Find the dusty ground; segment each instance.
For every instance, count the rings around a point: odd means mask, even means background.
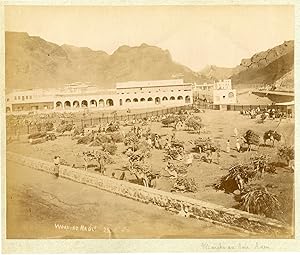
[[[7,166],[7,238],[43,239],[48,238],[142,238],[248,238],[248,235],[210,223],[190,218],[184,218],[151,205],[144,204],[103,191],[96,188],[74,182],[61,178],[57,179],[51,175],[8,161]],[[107,227],[113,231],[111,236],[106,232]]]
[[[277,154],[277,147],[281,144],[294,144],[294,124],[293,120],[282,120],[279,124],[279,120],[268,120],[263,124],[257,124],[256,120],[240,115],[239,112],[227,112],[208,110],[204,113],[199,113],[209,133],[205,134],[201,134],[202,137],[209,137],[221,144],[221,161],[220,166],[214,163],[210,164],[195,160],[188,171],[188,177],[193,177],[198,185],[198,191],[195,193],[188,193],[182,194],[187,196],[211,202],[229,207],[234,207],[237,203],[232,194],[226,194],[221,191],[217,191],[211,186],[220,179],[219,178],[227,173],[225,169],[235,162],[240,162],[248,161],[252,153],[267,153],[272,157],[272,161],[278,162]],[[77,145],[75,140],[73,140],[69,137],[60,137],[56,140],[47,142],[42,144],[30,145],[25,137],[19,141],[8,144],[7,150],[17,152],[27,156],[39,158],[52,162],[54,155],[59,155],[71,165],[75,164],[76,167],[83,167],[83,160],[77,155],[84,151],[98,148],[85,145]],[[283,207],[285,221],[292,225],[293,219],[293,205],[294,175],[288,169],[282,168],[277,168],[277,174],[268,174],[267,172],[262,180],[254,180],[255,183],[269,184],[273,187],[268,189],[273,193],[277,195]],[[250,152],[239,153],[234,149],[235,145],[234,128],[236,127],[241,135],[250,128],[262,137],[264,132],[270,129],[276,129],[282,136],[282,142],[276,143],[274,148],[268,147],[262,147],[256,148],[256,151]],[[115,164],[107,166],[107,175],[111,176],[111,172],[115,172],[117,177],[121,175],[122,167],[126,162],[126,157],[122,152],[125,148],[124,144],[118,144],[118,150],[116,156],[114,156]],[[152,149],[150,161],[153,168],[165,175],[168,175],[164,170],[166,164],[163,160],[164,155],[163,150]],[[193,146],[190,142],[200,135],[193,134],[186,131],[176,131],[176,138],[185,142],[185,148],[187,152],[191,151]],[[151,130],[162,135],[171,135],[173,128],[165,128],[159,123],[152,123],[150,126]],[[158,180],[157,188],[163,190],[170,191],[174,181],[164,176]],[[226,142],[229,138],[232,149],[230,153],[225,153]],[[128,179],[134,178],[126,173]],[[129,126],[122,130],[126,132]],[[92,167],[88,171],[94,171]]]

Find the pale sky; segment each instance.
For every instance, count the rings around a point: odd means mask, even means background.
[[[169,50],[174,61],[185,65],[197,72],[208,64],[212,64],[224,67],[233,67],[239,64],[242,58],[251,57],[254,53],[271,48],[288,40],[294,40],[294,10],[292,6],[159,6],[137,7],[107,7],[103,6],[91,7],[35,7],[5,6],[5,31],[24,31],[30,35],[39,36],[45,40],[59,44],[68,44],[83,47],[88,47],[94,50],[102,50],[111,55],[121,45],[138,46],[143,43],[160,47]]]

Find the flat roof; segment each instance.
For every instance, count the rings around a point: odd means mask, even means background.
[[[294,96],[294,93],[292,92],[275,91],[266,90],[253,90],[252,93],[256,93],[269,94],[277,95],[288,96]]]
[[[152,87],[171,86],[178,86],[187,85],[187,83],[184,83],[183,79],[173,79],[171,80],[160,80],[142,81],[136,81],[120,82],[116,83],[116,88],[119,89],[133,88],[148,87]]]

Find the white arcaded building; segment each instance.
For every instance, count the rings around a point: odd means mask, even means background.
[[[192,83],[184,83],[183,79],[176,79],[174,80],[133,81],[117,83],[115,89],[109,89],[103,90],[99,89],[94,85],[87,83],[76,83],[68,84],[60,89],[41,89],[15,90],[6,95],[6,112],[25,112],[32,111],[53,110],[51,111],[90,109],[116,109],[146,108],[159,107],[166,107],[187,105],[193,102]]]
[[[201,85],[194,85],[193,89],[194,91],[194,96],[199,98],[201,99],[205,99],[211,101],[216,105],[220,105],[235,104],[237,100],[236,99],[236,90],[232,89],[231,79],[228,79],[224,80],[220,80],[220,81],[209,84],[206,83]]]

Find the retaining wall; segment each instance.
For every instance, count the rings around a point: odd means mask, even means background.
[[[142,202],[146,203],[150,203],[174,212],[179,212],[182,205],[189,208],[190,217],[208,221],[244,231],[254,232],[264,234],[268,234],[268,237],[291,235],[291,229],[276,220],[259,216],[231,208],[226,208],[222,206],[210,203],[163,191],[145,187],[140,185],[134,184],[124,181],[114,179],[94,173],[69,167],[70,166],[60,166],[60,177],[66,178],[74,181],[96,187],[100,189]],[[23,156],[12,152],[7,152],[6,156],[8,161],[13,161],[26,166],[53,174],[54,169],[54,165],[50,162],[40,160]]]

